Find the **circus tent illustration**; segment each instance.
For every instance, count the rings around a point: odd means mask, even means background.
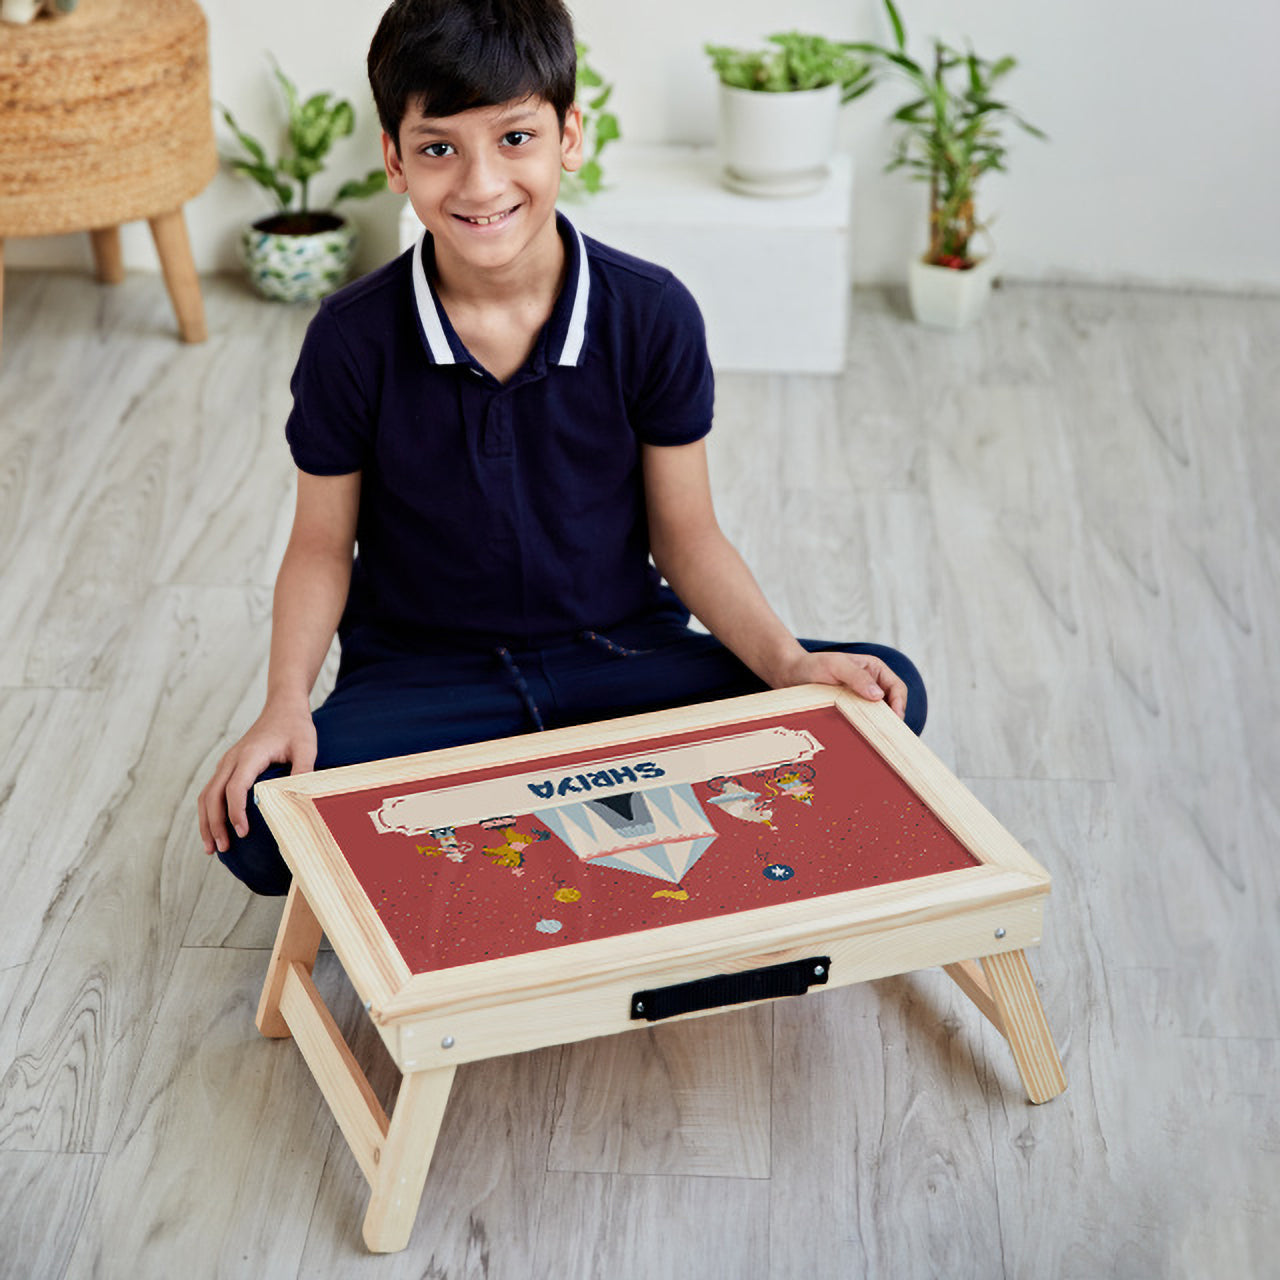
[[[492,777],[439,784],[382,798],[369,815],[376,832],[418,837],[479,822],[484,828],[512,825],[520,815],[536,816],[586,864],[629,871],[678,884],[717,838],[716,829],[692,787],[707,781],[717,810],[748,821],[769,822],[771,799],[737,781],[785,766],[788,778],[823,749],[821,742],[805,729],[771,725],[664,746],[644,745],[627,752]]]
[[[690,784],[683,783],[593,798],[541,811],[538,816],[584,863],[634,872],[678,884],[718,836]]]

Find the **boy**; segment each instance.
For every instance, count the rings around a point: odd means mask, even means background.
[[[248,795],[257,777],[368,760],[807,682],[845,684],[866,699],[883,699],[918,732],[925,718],[924,685],[908,660],[892,650],[795,641],[715,522],[703,443],[712,421],[712,380],[698,308],[671,273],[583,238],[555,209],[560,173],[582,163],[572,24],[560,0],[396,0],[382,17],[368,56],[390,187],[408,196],[427,231],[416,249],[326,300],[310,326],[293,378],[294,406],[285,431],[298,469],[295,521],[276,584],[267,701],[256,723],[224,756],[198,801],[203,843],[256,893],[285,893],[290,875]],[[308,698],[336,628],[343,652],[334,692],[312,716]],[[688,629],[689,609],[712,631],[708,637]]]

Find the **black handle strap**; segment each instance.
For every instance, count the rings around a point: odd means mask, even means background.
[[[809,959],[791,962],[738,973],[720,975],[665,987],[636,992],[631,999],[631,1018],[654,1022],[681,1014],[767,999],[804,994],[813,985],[827,984],[830,965],[829,957],[814,957]]]

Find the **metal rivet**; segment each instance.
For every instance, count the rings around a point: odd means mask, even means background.
[[[643,1002],[637,1001],[635,1005],[635,1011],[638,1013],[644,1013],[644,1006]]]
[[[367,999],[364,1003],[364,1009],[367,1011],[371,1011],[372,1005],[372,1001]]]
[[[994,935],[996,939],[1003,939],[1006,935],[1006,930],[1002,927],[998,927],[995,931]]]
[[[441,1042],[441,1047],[444,1049],[451,1049],[455,1044],[455,1038],[451,1035],[446,1035]]]
[[[822,976],[825,971],[824,967],[820,965],[817,965],[814,970],[815,976]]]

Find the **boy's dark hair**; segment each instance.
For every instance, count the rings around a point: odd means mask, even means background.
[[[446,117],[470,109],[538,96],[552,104],[562,127],[576,94],[576,50],[571,18],[561,0],[395,0],[382,16],[368,52],[368,74],[381,125],[399,149],[399,128],[409,108],[418,107],[429,117]]]

